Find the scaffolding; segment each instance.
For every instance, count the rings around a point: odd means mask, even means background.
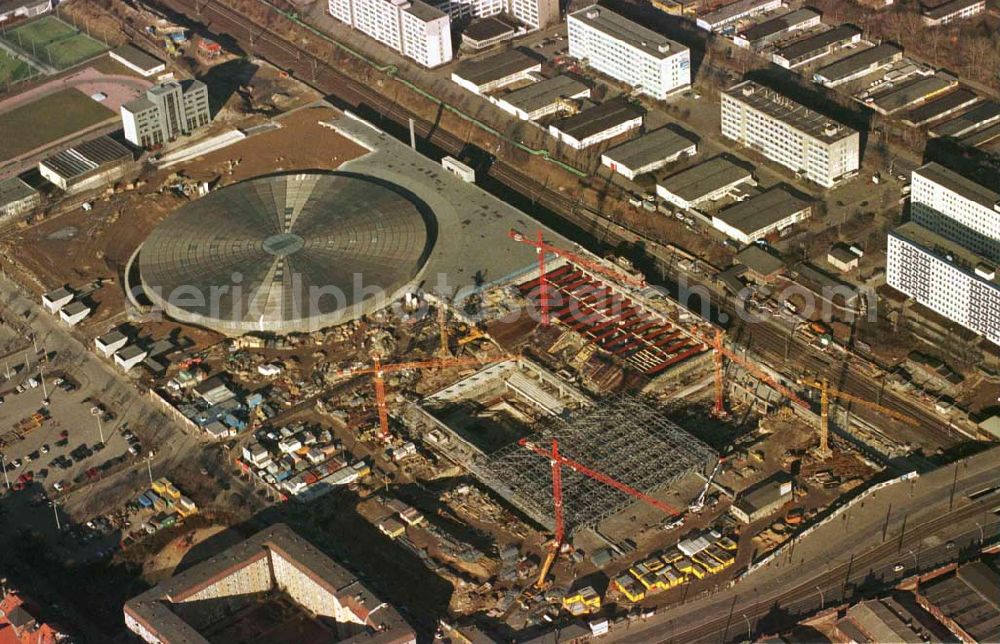
[[[664,412],[643,399],[631,396],[615,396],[567,416],[548,418],[528,439],[545,449],[555,437],[563,455],[647,494],[653,495],[667,488],[690,473],[710,467],[718,457],[712,449],[664,416]],[[470,468],[477,477],[533,520],[551,530],[554,525],[551,463],[516,444],[503,448],[486,457],[480,466]],[[623,510],[636,500],[631,496],[564,467],[562,475],[564,513],[569,532],[593,526]]]

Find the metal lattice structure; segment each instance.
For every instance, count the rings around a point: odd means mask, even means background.
[[[551,417],[528,439],[547,450],[553,437],[558,439],[560,454],[649,495],[663,490],[690,473],[707,467],[718,457],[711,448],[664,416],[664,411],[639,398],[626,395],[603,400],[598,405],[581,410],[567,417]],[[470,469],[486,484],[539,524],[551,529],[554,523],[551,462],[515,444],[503,448],[486,457],[484,462]],[[623,510],[636,500],[631,496],[567,468],[562,469],[562,479],[565,520],[570,531],[593,526]]]

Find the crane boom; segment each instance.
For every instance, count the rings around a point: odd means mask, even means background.
[[[561,476],[561,464],[558,452],[558,441],[553,439],[551,450],[551,466],[554,506],[555,533],[552,546],[540,569],[536,587],[542,588],[549,571],[562,546],[565,536]]]
[[[778,382],[765,372],[726,347],[723,342],[724,333],[721,329],[717,329],[714,337],[711,342],[714,350],[719,354],[724,355],[760,380],[764,382],[802,408],[809,409],[809,404],[788,388]],[[721,382],[721,362],[716,362],[716,383]],[[716,407],[720,408],[720,401],[716,400]],[[716,395],[720,393],[717,388]]]
[[[919,426],[919,421],[908,415],[896,411],[879,404],[831,387],[827,386],[827,391],[830,396],[847,400],[873,410],[881,412],[889,416],[895,420],[914,426]],[[818,389],[822,391],[823,383],[815,381],[803,381],[803,384]]]
[[[546,458],[558,459],[559,463],[581,474],[605,484],[655,507],[672,516],[676,516],[682,513],[672,506],[642,492],[605,474],[592,469],[562,455],[555,455],[522,438],[518,443],[529,450]]]
[[[533,246],[540,252],[548,252],[558,256],[563,257],[580,266],[607,276],[619,281],[635,286],[645,286],[646,282],[643,278],[613,269],[599,262],[594,261],[578,254],[555,246],[544,241],[540,230],[537,239],[532,239],[520,232],[513,229],[509,231],[508,236],[515,241]]]

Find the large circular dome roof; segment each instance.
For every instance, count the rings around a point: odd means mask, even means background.
[[[180,209],[153,231],[137,257],[143,286],[149,298],[176,319],[229,333],[310,331],[351,319],[393,301],[419,274],[433,246],[436,231],[433,217],[422,202],[397,186],[358,174],[292,174],[257,178],[222,188]]]

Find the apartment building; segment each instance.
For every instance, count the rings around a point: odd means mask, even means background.
[[[820,114],[754,81],[744,81],[721,94],[722,133],[724,137],[758,151],[768,158],[793,170],[801,176],[827,188],[832,187],[857,172],[860,161],[860,136],[858,132]]]
[[[268,612],[278,611],[287,618],[322,621],[321,635],[310,639],[326,641],[365,641],[398,644],[412,644],[417,641],[415,633],[395,608],[377,597],[351,573],[283,524],[276,524],[173,576],[126,602],[123,609],[125,625],[137,638],[150,644],[177,643],[205,644],[222,639],[245,639],[246,628],[258,626],[259,622],[241,621],[238,614],[264,606]]]
[[[993,262],[1000,263],[1000,193],[978,184],[936,163],[929,163],[913,171],[911,181],[911,220],[951,241]]]
[[[569,55],[585,63],[592,68],[634,88],[640,92],[657,99],[662,99],[670,94],[690,86],[690,52],[688,48],[625,18],[605,7],[593,5],[570,14],[567,20],[568,25]]]
[[[984,261],[981,257],[958,244],[922,226],[913,220],[889,232],[888,239],[886,277],[889,285],[939,314],[985,337],[995,344],[1000,344],[1000,282],[997,278],[995,264]]]
[[[503,14],[508,14],[531,29],[542,29],[557,23],[560,18],[559,0],[437,0],[433,5],[448,14],[453,21],[486,18]]]
[[[124,104],[120,108],[126,140],[137,146],[147,148],[165,143],[209,124],[211,120],[207,86],[199,80],[172,81],[156,85],[148,89],[145,95]]]
[[[426,67],[435,67],[449,62],[453,58],[450,17],[445,12],[419,0],[328,0],[328,12],[336,19],[349,25],[390,48]]]

